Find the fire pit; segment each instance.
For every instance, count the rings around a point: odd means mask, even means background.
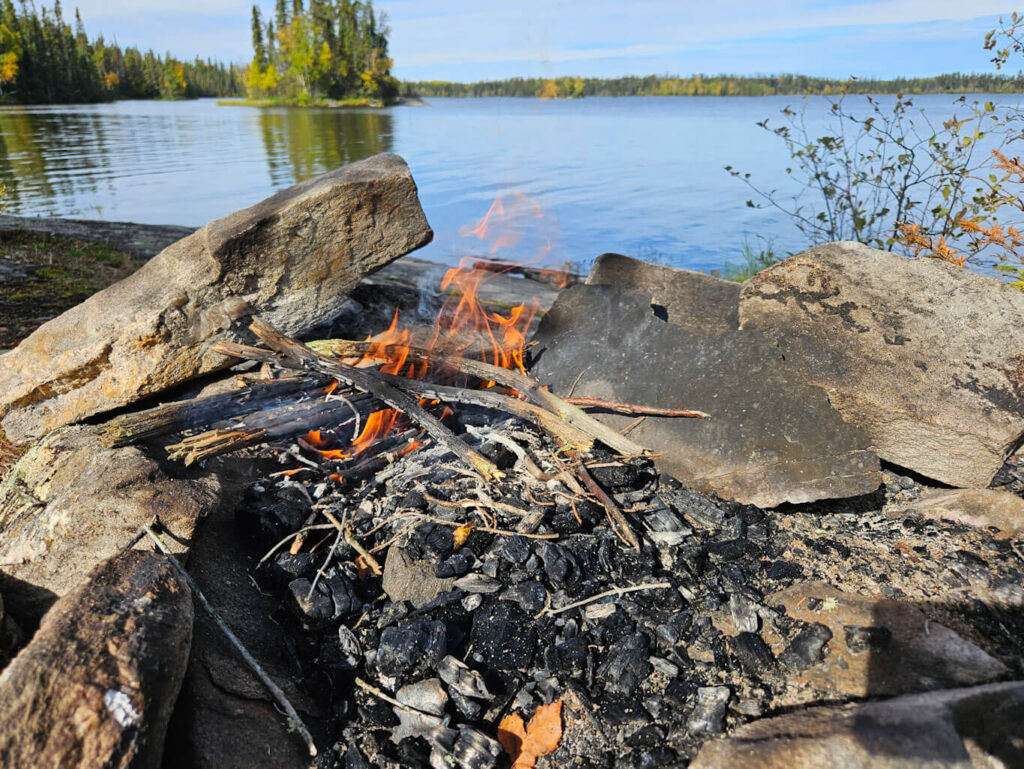
[[[1016,351],[960,339],[966,363],[936,360],[929,341],[945,327],[984,335],[1024,310],[996,281],[837,243],[785,261],[743,286],[610,254],[600,257],[585,283],[563,271],[491,259],[525,234],[509,213],[546,219],[525,197],[495,206],[466,233],[491,249],[448,269],[404,260],[363,276],[430,237],[406,167],[385,156],[297,186],[173,245],[131,279],[154,306],[118,309],[126,322],[86,326],[114,298],[138,294],[122,284],[45,326],[11,355],[4,425],[24,437],[42,435],[0,487],[0,560],[5,606],[34,624],[50,604],[37,636],[0,676],[0,732],[0,754],[62,758],[80,742],[49,738],[95,722],[112,739],[93,742],[95,765],[162,749],[165,766],[466,767],[809,766],[807,756],[870,768],[976,751],[1009,767],[1024,761],[1016,726],[1024,715],[1023,471],[1014,450],[1024,429]],[[897,380],[901,399],[866,397],[861,360]],[[968,433],[985,451],[947,456],[941,449]],[[942,297],[908,320],[922,280]],[[74,351],[54,362],[33,357],[50,339]],[[341,243],[330,269],[312,229]],[[960,490],[928,480],[939,475],[980,481]],[[48,670],[46,698],[21,684]],[[139,405],[140,398],[178,387],[169,403]],[[188,589],[204,607],[192,627]],[[194,271],[165,286],[177,263]],[[166,705],[184,679],[169,727]],[[0,615],[0,643],[13,635]]]

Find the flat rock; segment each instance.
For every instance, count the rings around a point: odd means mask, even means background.
[[[796,679],[832,693],[858,697],[902,694],[982,683],[996,679],[1008,672],[1006,666],[950,629],[927,618],[913,603],[847,593],[823,583],[804,582],[768,597],[767,604],[783,606],[790,617],[811,624],[821,624],[833,633],[822,660],[796,673]]]
[[[998,530],[997,538],[1004,539],[1024,534],[1024,499],[1008,491],[984,489],[933,489],[926,491],[911,503],[900,508],[899,513],[911,509],[928,518],[953,521],[979,528],[994,528]]]
[[[193,538],[198,521],[221,503],[225,493],[224,480],[212,471],[170,470],[139,447],[111,448],[104,445],[98,427],[72,426],[54,431],[30,449],[9,472],[0,486],[0,568],[4,573],[0,583],[8,597],[44,604],[40,608],[20,607],[29,614],[41,615],[49,601],[76,587],[96,565],[123,549],[142,527],[158,516],[168,531],[167,544],[178,555],[186,551]],[[21,588],[26,584],[32,586],[32,591]]]
[[[740,727],[727,738],[705,743],[689,769],[819,769],[826,766],[836,769],[1009,769],[1024,766],[1024,739],[1020,728],[1024,720],[1024,681],[903,696],[889,700],[836,707],[819,707],[760,720]]]
[[[653,406],[690,408],[710,413],[710,419],[646,418],[629,433],[630,438],[659,453],[657,466],[695,489],[763,507],[863,494],[875,490],[881,481],[877,457],[865,449],[868,437],[842,420],[820,388],[809,386],[785,366],[776,349],[760,333],[735,330],[709,335],[669,323],[655,316],[649,293],[599,285],[584,285],[567,288],[540,324],[532,373],[559,395],[585,396]],[[636,421],[634,417],[611,414],[598,417],[619,431]]]
[[[0,765],[7,767],[159,767],[168,720],[184,674],[192,634],[193,610],[190,590],[164,555],[127,550],[97,567],[86,582],[60,599],[46,616],[37,634],[0,676]]]
[[[881,458],[952,486],[987,487],[1024,432],[1024,294],[1003,282],[934,260],[905,258],[849,241],[819,246],[765,270],[743,284],[740,307],[741,328],[761,330],[775,341],[787,364],[810,383],[825,388],[833,405],[847,421],[868,432],[872,448]]]
[[[249,208],[213,222],[169,246],[136,272],[40,327],[12,351],[0,357],[0,415],[9,440],[21,444],[53,428],[131,403],[232,362],[208,349],[217,340],[240,340],[235,321],[255,314],[291,336],[333,318],[361,277],[431,240],[432,234],[419,205],[415,184],[402,158],[384,153],[292,186]]]
[[[393,547],[388,550],[383,572],[382,588],[392,602],[410,601],[415,608],[421,608],[442,592],[453,589],[455,578],[439,578],[435,576],[435,565],[427,559],[416,559],[400,547]]]
[[[607,285],[641,290],[651,295],[652,303],[666,320],[696,333],[709,336],[738,328],[740,283],[723,280],[703,273],[654,264],[614,253],[606,253],[598,257],[586,281],[587,285]]]
[[[163,764],[163,769],[307,769],[313,764],[302,738],[289,727],[288,719],[276,709],[276,703],[206,612],[198,612],[187,671],[169,729]],[[236,523],[233,510],[221,506],[204,521],[189,556],[188,569],[199,590],[272,679],[279,685],[309,728],[318,734],[317,719],[323,715],[306,690],[308,685],[294,658],[291,643],[282,624],[271,619],[281,604],[275,597],[254,588],[249,576],[262,555]],[[318,676],[314,668],[305,674]]]

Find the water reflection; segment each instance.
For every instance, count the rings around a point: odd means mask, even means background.
[[[381,152],[393,151],[393,119],[391,113],[380,111],[351,111],[308,109],[282,109],[278,110],[259,110],[255,114],[266,155],[271,180],[274,187],[284,186]]]
[[[91,195],[97,192],[97,174],[106,164],[103,148],[106,142],[104,123],[95,115],[37,111],[0,110],[0,177],[6,185],[7,204],[17,208],[22,201],[43,198],[49,199],[72,195]]]
[[[393,149],[393,115],[379,110],[259,109],[221,107],[209,100],[190,102],[121,102],[113,104],[0,108],[0,181],[8,188],[4,203],[10,213],[193,225],[198,225],[260,200],[275,190],[368,156]]]
[[[827,99],[789,97],[741,98],[594,98],[577,100],[491,99],[431,99],[429,106],[380,110],[260,109],[220,106],[214,101],[133,101],[96,105],[0,107],[0,181],[7,186],[10,213],[197,226],[254,203],[295,182],[384,151],[396,151],[407,160],[436,239],[418,255],[455,264],[462,255],[490,249],[480,241],[458,235],[461,227],[478,222],[499,195],[508,203],[519,193],[537,202],[556,225],[522,240],[518,257],[532,258],[542,246],[553,265],[568,259],[583,270],[600,252],[615,251],[702,271],[742,262],[742,242],[773,241],[777,253],[802,250],[808,244],[782,213],[745,207],[751,192],[722,169],[726,164],[752,173],[755,181],[784,195],[801,191],[785,169],[791,162],[781,141],[755,125],[788,105],[805,106],[808,129],[816,136],[831,129]],[[950,95],[914,97],[934,122],[963,111]],[[882,97],[883,110],[893,97]]]

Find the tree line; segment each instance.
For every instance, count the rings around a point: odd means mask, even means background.
[[[177,98],[238,95],[242,93],[241,73],[238,68],[207,60],[181,61],[168,54],[161,56],[149,50],[144,53],[137,48],[109,44],[101,37],[89,40],[79,12],[75,11],[73,25],[66,20],[59,0],[49,9],[37,10],[30,0],[23,1],[18,11],[11,0],[0,0],[0,99],[20,103],[68,103],[95,102],[120,99]]]
[[[406,96],[443,97],[488,97],[492,96],[570,98],[590,96],[735,96],[861,94],[990,93],[1024,93],[1024,75],[953,73],[921,78],[867,79],[842,80],[789,74],[765,76],[695,75],[688,77],[648,75],[607,78],[560,77],[552,79],[523,78],[465,83],[442,81],[403,82],[402,94]]]
[[[275,99],[298,103],[316,103],[325,99],[349,99],[355,97],[385,99],[398,94],[398,83],[390,74],[392,62],[388,55],[388,28],[383,14],[377,14],[370,0],[310,0],[306,8],[301,0],[276,0],[273,14],[265,22],[261,8],[253,5],[251,25],[254,56],[244,74],[245,89],[250,99]]]

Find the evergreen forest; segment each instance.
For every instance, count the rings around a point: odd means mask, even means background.
[[[561,77],[552,79],[522,78],[464,83],[441,81],[403,82],[402,91],[404,96],[439,97],[484,97],[495,96],[518,97],[571,98],[590,96],[744,96],[837,94],[842,93],[881,94],[962,93],[1024,93],[1024,76],[1019,71],[1016,75],[955,73],[921,78],[898,78],[887,80],[853,78],[844,80],[789,74],[762,76],[711,75],[699,74],[686,77],[665,75],[631,76],[608,78]]]
[[[168,54],[161,56],[149,50],[144,53],[137,48],[107,43],[101,36],[91,41],[76,9],[73,24],[65,18],[60,1],[56,1],[51,11],[45,7],[39,10],[28,0],[16,8],[11,0],[0,0],[0,101],[19,103],[65,103],[96,102],[120,99],[181,98],[240,95],[244,92],[240,68],[208,60],[181,61]]]
[[[277,0],[272,15],[266,19],[258,6],[253,6],[251,24],[254,57],[245,71],[245,88],[250,99],[280,101],[301,104],[319,103],[329,100],[388,99],[398,94],[398,83],[390,74],[392,62],[388,55],[388,29],[384,16],[377,14],[370,0],[310,0],[306,8],[301,0]]]

